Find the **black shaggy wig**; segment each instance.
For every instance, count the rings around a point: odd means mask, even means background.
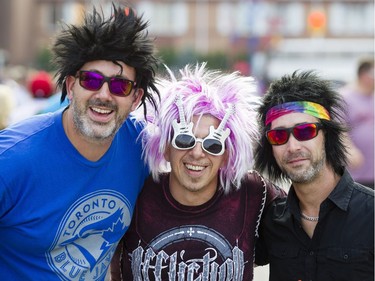
[[[57,84],[62,90],[61,101],[64,101],[67,94],[66,84],[65,83],[67,76],[75,76],[85,63],[96,60],[107,60],[117,64],[120,61],[130,66],[135,68],[137,87],[144,89],[144,94],[140,105],[144,104],[147,98],[154,108],[156,105],[154,98],[150,91],[151,90],[159,96],[159,92],[155,84],[155,73],[159,60],[155,57],[153,41],[148,38],[148,34],[146,30],[148,23],[143,21],[141,17],[137,16],[131,8],[125,7],[117,7],[112,2],[113,10],[112,16],[107,19],[104,18],[103,11],[99,13],[94,6],[92,14],[85,14],[83,26],[65,25],[62,31],[58,36],[52,48],[53,54],[53,62],[57,68]],[[146,108],[144,105],[144,114],[146,114]]]
[[[271,124],[265,125],[266,114],[270,108],[280,104],[296,101],[308,101],[320,104],[330,113],[331,120],[320,120],[323,126],[323,130],[325,134],[325,146],[327,162],[331,165],[337,174],[342,174],[344,168],[347,164],[347,150],[344,144],[344,133],[349,130],[344,120],[344,115],[346,111],[346,104],[340,95],[333,89],[333,85],[329,81],[320,79],[314,72],[310,71],[300,72],[296,71],[291,75],[286,75],[271,84],[267,92],[263,97],[262,104],[258,109],[258,121],[261,134],[260,142],[255,149],[255,159],[254,168],[262,172],[266,172],[271,179],[275,180],[284,179],[288,179],[287,175],[282,172],[273,156],[272,147],[269,143],[266,137],[266,131],[270,129]]]

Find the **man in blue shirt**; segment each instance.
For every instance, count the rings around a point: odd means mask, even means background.
[[[57,67],[57,82],[62,91],[61,100],[69,98],[69,105],[53,113],[38,115],[1,131],[0,137],[0,275],[2,280],[104,280],[111,259],[118,243],[130,224],[136,199],[149,172],[141,158],[142,148],[137,139],[142,126],[129,114],[147,99],[153,101],[150,91],[158,92],[154,83],[154,72],[157,65],[152,42],[146,35],[147,24],[129,8],[113,5],[112,16],[106,18],[94,8],[93,14],[86,14],[83,26],[66,26],[53,45],[54,61]]]

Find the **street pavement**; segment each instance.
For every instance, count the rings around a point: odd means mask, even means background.
[[[265,266],[258,266],[254,268],[254,277],[253,281],[268,281],[269,275],[269,266],[267,265]]]

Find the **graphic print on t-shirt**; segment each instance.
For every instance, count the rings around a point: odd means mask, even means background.
[[[59,275],[62,280],[94,280],[102,279],[105,275],[118,242],[124,233],[124,229],[128,227],[131,221],[130,204],[126,198],[121,194],[112,190],[101,190],[87,195],[78,200],[69,208],[60,224],[54,240],[49,252],[46,253],[49,266]]]
[[[134,280],[147,280],[140,277],[147,275],[153,277],[157,280],[164,280],[162,276],[168,275],[170,280],[184,280],[188,281],[199,280],[243,280],[243,275],[245,264],[243,251],[236,246],[232,247],[225,237],[216,231],[205,226],[197,225],[186,225],[170,229],[162,233],[152,240],[145,250],[141,245],[132,252],[131,257],[132,268]],[[200,258],[189,259],[185,258],[186,252],[183,247],[183,243],[188,240],[206,244],[204,255]],[[168,255],[163,249],[174,244],[182,245],[180,250]],[[199,271],[199,277],[196,276]]]

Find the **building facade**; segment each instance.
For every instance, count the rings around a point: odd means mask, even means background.
[[[150,35],[155,36],[158,49],[173,49],[179,52],[190,51],[202,54],[217,52],[234,60],[241,53],[250,67],[250,74],[273,79],[297,69],[315,69],[327,77],[335,80],[346,81],[354,77],[357,62],[360,57],[367,55],[374,55],[374,4],[373,0],[220,0],[131,0],[122,2],[129,3],[150,22],[149,29]],[[31,65],[37,54],[52,43],[53,37],[61,27],[59,22],[78,23],[82,20],[82,9],[89,8],[94,4],[101,4],[106,13],[110,13],[112,2],[105,0],[89,1],[79,0],[0,0],[0,63],[6,61],[11,64]]]

